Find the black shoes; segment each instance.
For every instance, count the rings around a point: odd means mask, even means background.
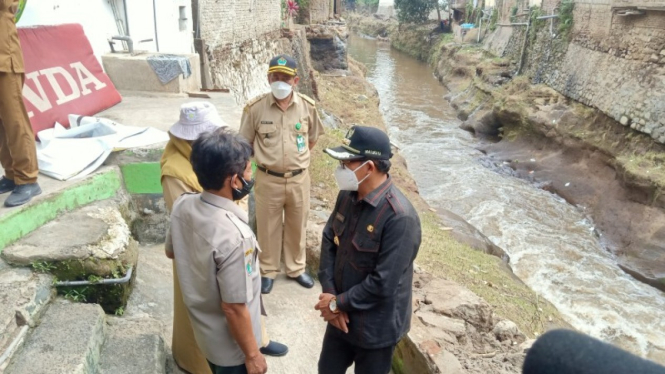
[[[294,279],[302,286],[306,288],[312,288],[314,285],[314,281],[311,276],[310,276],[306,273],[304,273],[299,276],[295,278]]]
[[[285,345],[274,341],[270,341],[268,345],[260,348],[260,352],[264,355],[279,357],[286,355],[288,352],[288,347]]]
[[[16,186],[14,181],[3,176],[0,180],[0,194],[2,194],[13,191],[14,190]]]
[[[295,278],[292,278],[302,286],[306,288],[312,288],[315,283],[311,276],[306,273],[304,273],[299,276]],[[273,287],[274,279],[263,277],[261,279],[261,294],[269,294]]]
[[[22,205],[30,201],[33,197],[38,195],[42,193],[40,186],[36,183],[30,183],[32,184],[16,185],[12,192],[5,201],[4,205],[7,207],[14,207]],[[3,178],[2,183],[6,180]]]
[[[274,280],[274,279],[269,278],[261,277],[261,293],[264,294],[269,294],[271,291],[273,286]]]

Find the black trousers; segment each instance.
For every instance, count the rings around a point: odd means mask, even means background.
[[[218,366],[208,361],[208,363],[213,374],[246,374],[248,373],[245,365],[244,364],[237,366],[230,367],[226,367]]]
[[[395,349],[395,345],[378,349],[364,349],[351,344],[339,337],[334,333],[327,331],[324,337],[322,352],[318,364],[318,374],[345,374],[348,368],[355,362],[355,374],[387,374],[391,371],[393,353]]]

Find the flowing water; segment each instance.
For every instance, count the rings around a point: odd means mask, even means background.
[[[593,223],[578,209],[557,196],[536,187],[530,183],[486,167],[481,163],[482,153],[474,148],[480,142],[470,134],[458,128],[460,121],[444,97],[448,92],[433,76],[428,66],[390,48],[388,44],[352,35],[349,44],[349,55],[368,66],[368,78],[377,88],[381,101],[381,109],[391,137],[400,147],[422,195],[432,207],[447,209],[463,217],[509,254],[514,273],[540,295],[554,304],[570,324],[581,331],[660,362],[665,361],[665,294],[634,279],[618,268],[614,256],[602,248],[594,232]]]

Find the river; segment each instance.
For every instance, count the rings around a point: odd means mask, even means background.
[[[571,205],[558,196],[538,188],[533,184],[487,167],[481,161],[483,154],[476,149],[479,141],[466,131],[459,129],[460,122],[444,96],[449,93],[436,79],[427,65],[390,48],[389,44],[353,35],[349,42],[349,54],[368,67],[367,79],[377,87],[381,101],[380,106],[392,140],[399,145],[422,196],[433,208],[444,208],[461,216],[509,254],[514,273],[541,296],[553,303],[568,322],[578,330],[665,364],[665,294],[636,280],[619,269],[613,255],[601,246],[591,221],[580,208]]]

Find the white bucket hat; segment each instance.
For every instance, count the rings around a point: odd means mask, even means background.
[[[218,128],[228,126],[220,117],[215,107],[210,102],[190,102],[182,105],[180,111],[180,119],[170,128],[169,132],[178,138],[191,141],[196,140],[201,134],[213,131]]]

